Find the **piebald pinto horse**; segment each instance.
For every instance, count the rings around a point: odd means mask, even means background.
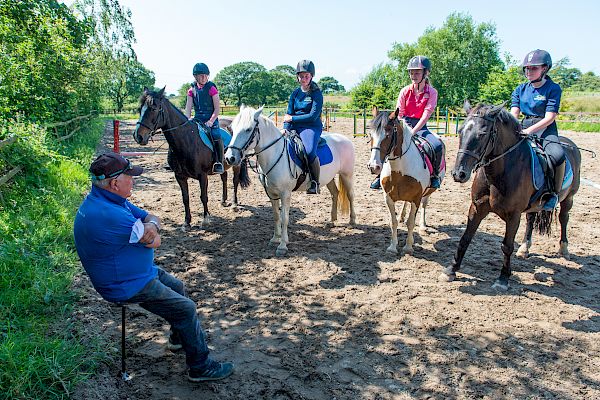
[[[371,156],[368,166],[373,174],[381,174],[381,184],[383,189],[385,201],[389,209],[390,215],[391,241],[386,251],[397,255],[398,236],[397,232],[398,222],[395,207],[396,201],[404,201],[410,203],[410,210],[407,222],[407,237],[403,252],[407,254],[412,254],[414,241],[413,233],[416,215],[420,204],[422,209],[419,234],[426,234],[425,212],[429,197],[436,189],[430,188],[430,172],[417,145],[413,142],[411,128],[402,120],[398,119],[398,108],[394,112],[380,111],[374,108],[373,113],[371,141]],[[442,168],[439,176],[442,181],[446,170]],[[443,154],[445,158],[445,147]]]

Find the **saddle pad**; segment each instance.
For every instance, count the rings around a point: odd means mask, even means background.
[[[209,136],[208,132],[199,125],[198,124],[199,134],[199,135],[204,144],[212,151],[214,151],[214,147],[213,146],[212,141]],[[221,137],[222,138],[224,147],[226,147],[230,144],[231,138],[231,136],[228,131],[225,130],[221,128],[219,128]]]
[[[327,142],[326,136],[321,136],[320,140],[317,147],[317,154],[321,166],[329,164],[333,161],[333,155],[331,150]],[[292,141],[288,139],[288,147],[289,153],[291,157],[295,164],[302,168],[303,167],[303,163],[300,158],[300,156],[296,153],[295,148]]]
[[[535,189],[538,190],[544,188],[545,183],[545,179],[544,175],[543,170],[539,161],[538,157],[533,148],[534,144],[530,141],[530,149],[532,164],[531,166],[532,170],[532,182]],[[569,187],[573,180],[573,172],[571,164],[568,158],[566,158],[566,164],[565,173],[562,186],[563,190]]]
[[[433,166],[431,161],[425,150],[423,149],[423,145],[419,143],[415,142],[423,160],[429,171],[430,175],[433,175]],[[440,164],[440,175],[445,174],[446,166],[445,157],[443,157]]]

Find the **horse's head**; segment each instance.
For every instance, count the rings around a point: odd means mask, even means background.
[[[230,125],[232,132],[231,144],[229,145],[225,154],[225,159],[228,164],[233,165],[239,165],[245,156],[247,151],[253,149],[258,145],[259,137],[259,129],[261,122],[264,123],[265,118],[261,116],[263,108],[256,109],[242,105],[239,112]]]
[[[403,121],[398,120],[398,109],[391,113],[386,111],[378,111],[377,107],[373,107],[373,118],[371,122],[372,133],[371,134],[371,157],[368,166],[372,174],[379,174],[383,164],[388,156],[397,148],[402,148],[403,132],[404,127]]]
[[[139,109],[140,117],[136,125],[136,128],[133,134],[135,141],[139,144],[146,145],[151,137],[155,134],[158,129],[163,128],[166,122],[165,113],[163,109],[164,94],[165,88],[164,88],[157,92],[151,91],[145,87],[140,99]]]
[[[467,116],[459,131],[459,148],[454,168],[452,174],[455,181],[462,183],[468,181],[473,170],[487,161],[493,156],[501,153],[506,144],[503,136],[505,132],[513,132],[507,136],[515,138],[519,129],[518,122],[513,116],[504,109],[504,104],[498,105],[478,105],[472,109],[467,100],[464,106]]]

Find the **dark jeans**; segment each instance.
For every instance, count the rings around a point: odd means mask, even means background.
[[[146,285],[143,289],[125,303],[137,303],[143,308],[163,318],[170,323],[173,334],[180,340],[186,355],[186,362],[189,368],[202,369],[207,365],[209,352],[206,342],[206,336],[200,325],[195,302],[186,297],[183,283],[172,275],[159,268],[157,277]]]

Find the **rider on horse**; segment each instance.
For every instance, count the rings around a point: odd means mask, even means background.
[[[313,62],[309,60],[302,60],[297,64],[296,71],[297,79],[301,86],[297,88],[292,92],[289,101],[287,111],[284,117],[284,128],[288,130],[295,130],[299,135],[304,146],[307,158],[310,177],[310,184],[307,190],[307,194],[314,194],[319,193],[319,187],[320,165],[317,153],[317,147],[323,128],[321,119],[321,115],[323,104],[323,96],[319,87],[313,80],[315,73],[315,67]]]
[[[220,101],[218,91],[216,86],[209,78],[210,71],[207,65],[203,63],[196,63],[193,68],[193,74],[195,81],[191,83],[187,96],[185,111],[185,115],[190,119],[192,107],[194,108],[194,120],[205,125],[210,132],[214,144],[215,162],[213,166],[212,172],[216,174],[221,174],[224,172],[223,159],[224,147],[220,132],[218,117],[220,110]]]
[[[439,176],[440,168],[443,156],[443,144],[439,136],[429,131],[426,124],[428,120],[433,113],[437,104],[438,92],[429,82],[429,74],[431,70],[431,62],[427,57],[421,56],[415,56],[409,60],[407,67],[412,83],[406,86],[400,91],[396,106],[399,110],[398,118],[402,118],[412,129],[413,135],[417,135],[426,140],[433,151],[433,157],[432,161],[433,170],[430,183],[430,187],[436,189],[440,187],[441,183]],[[375,181],[371,184],[371,188],[376,189],[380,188],[380,179],[378,176]]]
[[[559,142],[557,126],[555,120],[559,110],[562,91],[559,85],[551,80],[547,74],[553,65],[550,54],[544,50],[536,49],[527,54],[522,64],[523,71],[529,82],[519,85],[512,94],[511,113],[518,119],[521,112],[524,116],[521,124],[525,135],[534,135],[541,139],[543,148],[550,158],[555,168],[554,175],[554,185],[550,188],[551,195],[544,206],[544,210],[553,210],[560,200],[558,195],[562,186],[566,167],[564,150]]]

